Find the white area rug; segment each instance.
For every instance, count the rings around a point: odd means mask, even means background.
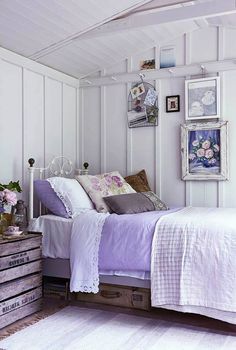
[[[221,334],[195,327],[138,316],[124,314],[72,306],[68,306],[60,311],[14,334],[0,342],[0,349],[13,350],[194,350],[221,349],[236,350],[236,337],[229,335]]]

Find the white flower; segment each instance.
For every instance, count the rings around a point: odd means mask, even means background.
[[[199,146],[199,141],[198,140],[194,140],[192,143],[192,144],[194,147]]]
[[[207,149],[209,149],[211,144],[209,140],[205,140],[202,144],[202,148]]]
[[[220,148],[218,144],[215,144],[213,147],[216,152],[219,152]]]

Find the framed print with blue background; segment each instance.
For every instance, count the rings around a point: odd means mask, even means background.
[[[196,120],[207,119],[220,118],[220,77],[210,77],[208,78],[197,79],[185,80],[185,120]]]
[[[229,176],[228,161],[228,121],[223,122],[216,122],[200,123],[186,124],[181,126],[181,141],[182,163],[182,180],[227,180]]]

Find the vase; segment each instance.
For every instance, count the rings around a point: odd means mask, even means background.
[[[0,213],[0,234],[3,234],[6,230],[8,226],[8,222],[6,218],[5,218],[3,213]]]

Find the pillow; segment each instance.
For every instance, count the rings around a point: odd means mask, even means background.
[[[84,190],[82,186],[74,179],[67,178],[61,177],[52,177],[47,179],[56,194],[60,199],[63,203],[66,209],[68,215],[73,218],[78,214],[86,210],[91,209],[95,209],[92,202],[87,194]]]
[[[144,192],[151,191],[151,189],[148,183],[148,182],[145,170],[144,169],[139,172],[139,173],[125,177],[125,179],[133,189],[137,192]]]
[[[34,189],[37,197],[46,208],[52,213],[61,217],[68,218],[69,218],[69,216],[63,203],[58,197],[55,192],[52,188],[50,184],[47,180],[35,180],[34,183]]]
[[[135,191],[124,179],[117,170],[113,172],[97,175],[80,175],[76,177],[76,178],[84,188],[92,200],[98,212],[109,212],[109,208],[104,201],[103,197],[111,195],[115,195],[127,193],[135,193]]]
[[[168,210],[168,208],[159,198],[156,194],[151,191],[146,192],[126,194],[113,196],[104,197],[104,200],[111,210],[117,214],[133,214],[142,212],[153,211]]]

